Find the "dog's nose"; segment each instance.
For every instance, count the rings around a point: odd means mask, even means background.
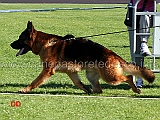
[[[18,47],[21,47],[17,44],[17,40],[13,42],[9,45],[14,49],[21,49]]]
[[[10,45],[13,49],[14,46],[12,42]]]

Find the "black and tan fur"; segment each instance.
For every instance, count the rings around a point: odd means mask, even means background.
[[[146,80],[150,83],[154,82],[155,77],[153,72],[146,68],[143,68],[127,62],[119,56],[112,51],[99,44],[87,39],[81,38],[75,38],[74,39],[72,35],[68,35],[64,37],[59,36],[45,33],[40,31],[35,30],[32,22],[28,22],[27,27],[21,34],[19,37],[19,39],[10,44],[13,49],[20,49],[16,56],[24,54],[31,50],[35,55],[39,55],[43,64],[43,69],[39,76],[28,86],[19,92],[26,93],[37,87],[49,79],[53,75],[54,75],[56,71],[66,73],[70,78],[74,84],[87,93],[102,93],[101,87],[99,83],[99,79],[102,78],[105,82],[110,84],[117,85],[123,82],[127,82],[131,87],[133,91],[139,94],[141,93],[140,89],[136,88],[135,83],[134,85],[132,75],[144,78]],[[91,83],[92,89],[90,89],[82,83],[77,73],[85,68],[86,71],[86,76],[90,83]],[[131,75],[126,75],[128,76],[123,75],[123,71]]]

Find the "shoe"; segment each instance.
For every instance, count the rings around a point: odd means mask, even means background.
[[[142,78],[138,78],[136,82],[136,87],[138,88],[142,88],[143,86],[143,82]]]
[[[142,43],[141,46],[141,50],[140,54],[144,56],[148,56],[152,54],[151,53],[146,43]]]

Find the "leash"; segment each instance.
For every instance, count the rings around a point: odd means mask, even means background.
[[[130,30],[126,30],[114,32],[111,32],[99,34],[92,35],[81,37],[76,37],[79,38],[89,38],[97,36],[101,36],[113,34],[117,34],[131,31],[140,30],[144,29],[153,28],[160,27],[160,26],[154,26],[152,27],[142,28]]]

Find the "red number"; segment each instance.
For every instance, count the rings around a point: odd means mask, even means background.
[[[19,107],[21,106],[21,102],[20,101],[16,101],[12,100],[10,103],[11,108],[12,107],[16,107],[14,106]]]
[[[20,107],[21,106],[21,102],[20,101],[16,101],[15,104],[16,107]]]
[[[13,99],[10,103],[11,108],[12,107],[15,107],[15,101]]]

